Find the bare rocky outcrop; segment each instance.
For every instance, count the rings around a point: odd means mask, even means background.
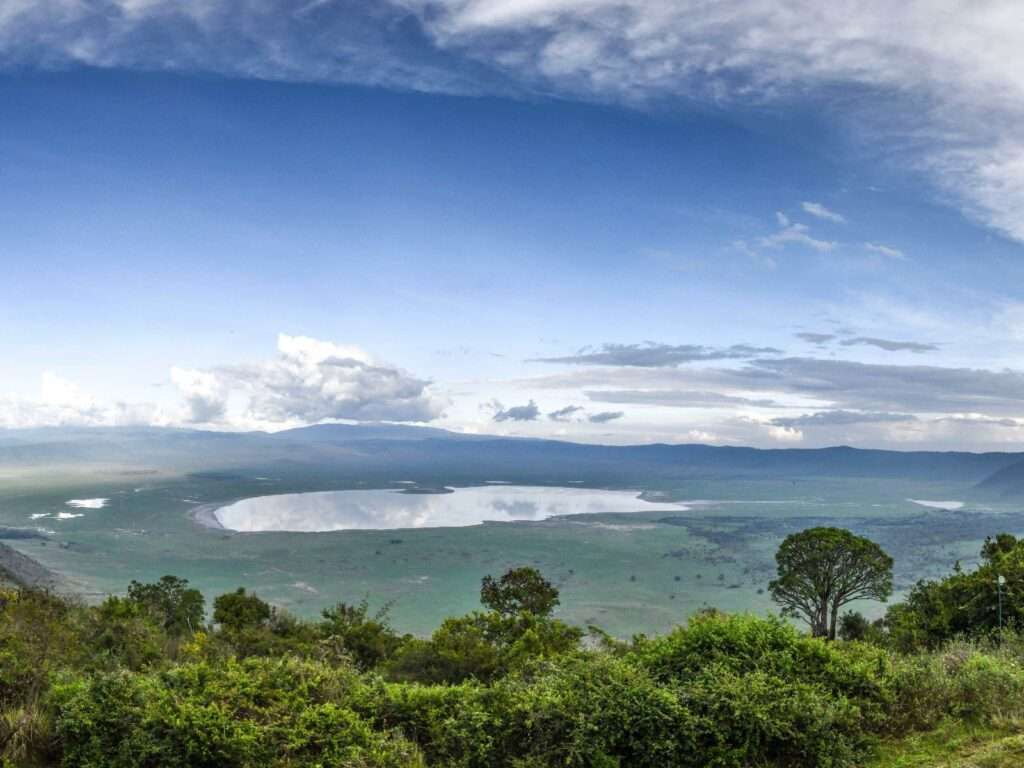
[[[20,586],[36,587],[51,589],[59,588],[62,582],[59,576],[33,559],[5,544],[0,543],[0,581],[8,581]]]

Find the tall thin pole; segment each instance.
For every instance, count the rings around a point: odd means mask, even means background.
[[[1003,622],[1002,615],[1003,614],[1002,607],[1002,587],[1005,582],[1005,577],[1001,574],[997,576],[998,615],[998,625],[1001,632]]]

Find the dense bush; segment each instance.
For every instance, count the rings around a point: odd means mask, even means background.
[[[385,610],[372,615],[366,603],[336,606],[317,621],[300,620],[241,590],[214,601],[214,624],[203,626],[187,582],[170,577],[91,607],[31,589],[0,592],[0,763],[3,767],[56,765],[111,768],[181,766],[289,766],[504,768],[596,767],[841,768],[861,765],[876,740],[934,727],[949,718],[982,725],[1024,717],[1024,638],[1007,630],[977,639],[937,642],[949,627],[936,619],[955,611],[937,604],[923,612],[921,598],[893,607],[882,625],[851,619],[851,633],[874,642],[832,641],[807,636],[781,619],[704,612],[665,636],[622,642],[592,631],[597,642],[584,648],[582,631],[551,617],[551,584],[531,573],[491,583],[483,597],[499,608],[447,619],[429,639],[401,636],[388,625]],[[1021,547],[1004,537],[989,544],[988,562],[1005,568]],[[946,585],[916,593],[935,600],[958,592],[966,576],[958,572],[956,590]]]
[[[941,580],[918,582],[903,603],[891,606],[883,623],[890,644],[906,653],[922,648],[936,648],[957,637],[982,637],[997,634],[1004,627],[1024,629],[1024,566],[1024,542],[1006,533],[987,539],[981,551],[982,564],[972,572],[963,571],[958,564],[953,574]],[[1005,584],[998,584],[1001,577]],[[1000,591],[1004,599],[1000,601]]]
[[[387,623],[387,607],[370,616],[368,602],[364,601],[356,605],[340,603],[322,612],[323,621],[319,625],[319,630],[325,638],[336,640],[351,656],[354,662],[362,669],[372,669],[391,659],[404,642]]]
[[[165,671],[142,674],[121,672],[65,677],[55,684],[50,697],[55,715],[55,731],[61,743],[66,765],[116,768],[146,765],[194,767],[340,765],[393,767],[416,765],[420,760],[417,749],[399,734],[378,730],[354,711],[354,705],[370,694],[366,685],[354,670],[287,658],[278,660],[256,659],[212,665],[205,662],[185,663]]]
[[[511,672],[536,659],[552,658],[576,650],[583,635],[581,630],[556,620],[528,613],[508,615],[492,611],[473,613],[463,617],[447,619],[428,641],[408,640],[387,669],[394,679],[432,683],[456,683],[471,679],[490,682]]]

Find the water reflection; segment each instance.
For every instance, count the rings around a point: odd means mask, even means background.
[[[679,511],[681,505],[661,502],[649,502],[639,499],[635,491],[615,491],[568,488],[492,485],[491,486],[456,489],[454,493],[434,494],[411,494],[388,490],[358,490],[275,495],[242,500],[217,510],[216,517],[224,528],[245,532],[276,531],[300,531],[307,532],[465,526],[491,521],[541,520],[557,515],[649,511]]]

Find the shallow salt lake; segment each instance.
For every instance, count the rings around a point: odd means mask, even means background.
[[[393,490],[354,490],[273,495],[245,499],[215,510],[216,519],[224,528],[241,532],[268,532],[272,531],[317,532],[348,530],[369,530],[472,526],[488,521],[538,521],[561,515],[665,511],[679,512],[688,508],[682,503],[651,502],[640,499],[635,491],[529,486],[489,485],[482,487],[457,488],[452,493],[405,493]]]

